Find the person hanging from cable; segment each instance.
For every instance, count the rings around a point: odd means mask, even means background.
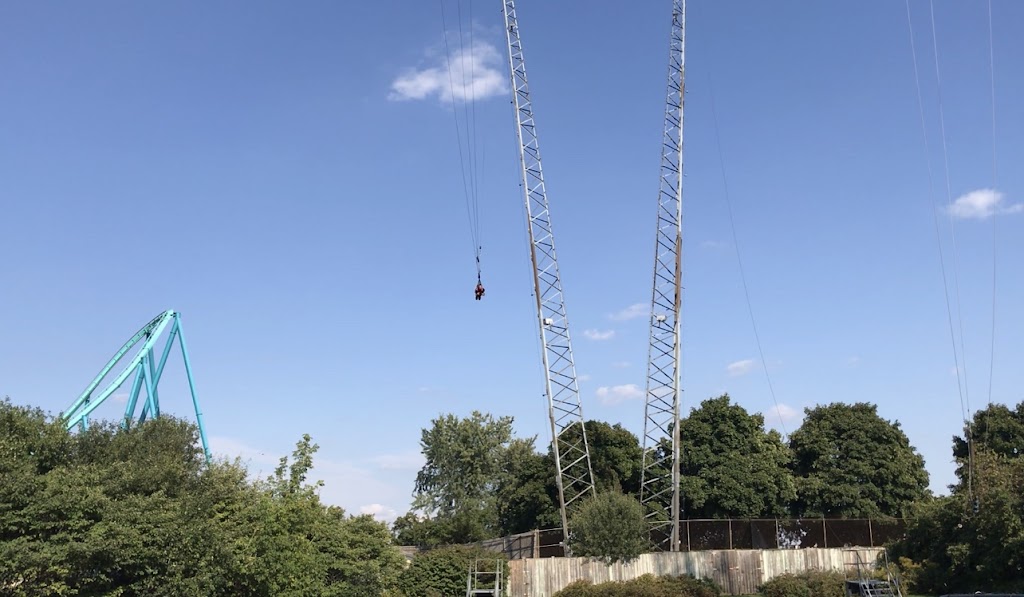
[[[479,255],[477,255],[476,260],[478,277],[477,284],[474,291],[475,295],[475,300],[481,300],[485,293],[485,289],[482,284],[480,266],[480,262]]]

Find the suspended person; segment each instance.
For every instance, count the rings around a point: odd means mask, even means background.
[[[479,301],[483,297],[485,293],[485,289],[481,282],[478,279],[478,283],[475,288],[475,299]]]

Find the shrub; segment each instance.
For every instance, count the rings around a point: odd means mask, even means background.
[[[845,577],[842,573],[833,571],[808,571],[797,574],[783,574],[772,579],[759,587],[759,593],[768,597],[844,597],[845,592],[844,587]]]
[[[467,579],[471,564],[476,560],[480,570],[493,570],[498,561],[503,568],[503,578],[508,578],[508,565],[506,557],[502,554],[472,546],[452,546],[430,550],[416,555],[409,566],[399,575],[398,585],[404,597],[429,597],[465,594]]]
[[[572,532],[570,543],[573,555],[593,557],[608,564],[620,561],[631,561],[648,550],[648,531],[642,507],[635,498],[616,492],[606,492],[586,500],[573,515],[570,525]]]
[[[704,579],[698,580],[689,576],[672,577],[668,576],[658,577],[648,574],[630,581],[607,582],[594,585],[587,581],[578,581],[573,583],[556,593],[554,597],[720,597],[721,589],[711,581]]]
[[[773,578],[759,587],[759,593],[767,597],[812,597],[810,589],[805,581],[801,578],[793,574],[783,574]]]

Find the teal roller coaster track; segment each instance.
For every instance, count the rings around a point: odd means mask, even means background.
[[[202,415],[196,393],[192,369],[182,328],[180,314],[172,310],[168,310],[154,318],[134,335],[119,349],[78,398],[62,415],[68,429],[87,428],[89,415],[116,392],[128,379],[134,375],[122,422],[122,426],[128,426],[136,417],[140,395],[145,390],[142,408],[136,421],[140,422],[160,416],[158,385],[176,339],[180,348],[204,453],[208,462],[211,457]],[[115,378],[101,390],[97,391],[107,377],[132,350],[141,345],[139,349]],[[162,337],[166,338],[159,360],[155,358],[154,350]]]

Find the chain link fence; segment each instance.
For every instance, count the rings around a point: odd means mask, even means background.
[[[904,537],[907,524],[906,519],[691,519],[680,521],[681,551],[698,551],[740,549],[797,549],[808,548],[881,547],[887,543]],[[563,534],[561,529],[543,529],[506,538],[505,545],[515,548],[504,550],[511,559],[564,556]]]

